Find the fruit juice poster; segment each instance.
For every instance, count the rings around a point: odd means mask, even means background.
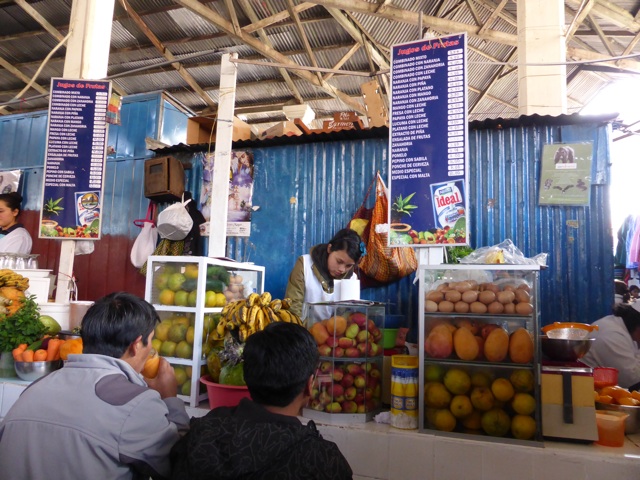
[[[254,179],[254,161],[252,152],[242,151],[231,151],[227,220],[227,236],[237,236],[246,237],[250,236],[251,218],[253,210],[252,198]],[[211,210],[211,184],[213,176],[214,154],[206,154],[202,156],[203,170],[203,176],[200,197],[200,209],[205,219],[209,222]]]
[[[543,146],[540,178],[539,199],[539,205],[562,205],[577,206],[590,204],[591,177],[593,146],[591,142],[567,144],[548,144]]]
[[[68,238],[87,240],[98,240],[101,234],[102,205],[107,133],[106,115],[111,87],[109,81],[77,80],[52,78],[48,116],[43,189],[43,203],[40,214],[39,238]]]
[[[389,193],[390,246],[417,246],[466,245],[468,241],[468,219],[467,100],[466,34],[457,34],[392,46],[391,87],[391,113],[389,169],[390,176]]]

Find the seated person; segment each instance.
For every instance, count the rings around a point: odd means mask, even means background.
[[[170,455],[174,466],[172,478],[190,480],[209,478],[256,480],[260,479],[301,480],[325,479],[330,480],[352,479],[352,470],[336,445],[322,438],[313,421],[303,425],[297,417],[310,398],[318,356],[317,347],[311,334],[303,327],[289,323],[272,323],[264,330],[253,334],[247,339],[244,351],[244,377],[253,400],[242,399],[237,407],[218,407],[203,417],[192,419],[190,432],[176,444]]]
[[[182,400],[177,398],[177,383],[173,369],[165,359],[161,359],[157,376],[145,382],[140,374],[150,351],[155,325],[160,319],[150,303],[130,294],[121,292],[110,294],[95,302],[84,316],[81,327],[84,354],[70,354],[64,367],[29,385],[9,411],[0,426],[0,471],[14,479],[104,479],[167,478],[170,474],[169,451],[188,428],[189,420]]]
[[[614,306],[612,314],[596,321],[592,324],[598,326],[598,330],[591,331],[591,337],[596,339],[592,344],[588,352],[579,360],[591,367],[610,367],[618,370],[618,384],[622,387],[634,390],[640,388],[640,352],[637,345],[640,340],[640,301],[630,304],[624,302]]]
[[[631,285],[629,288],[630,296],[631,294],[631,299],[632,301],[636,301],[639,298],[640,294],[640,287],[637,285]]]

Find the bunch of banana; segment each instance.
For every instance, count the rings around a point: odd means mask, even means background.
[[[0,287],[13,287],[19,290],[24,291],[29,288],[29,279],[9,269],[0,269]]]
[[[223,308],[220,319],[212,335],[214,340],[221,340],[228,331],[237,330],[238,338],[242,343],[252,334],[265,328],[270,323],[282,321],[302,325],[301,319],[293,312],[289,311],[290,299],[273,299],[269,291],[261,294],[252,293],[245,299],[229,303]]]

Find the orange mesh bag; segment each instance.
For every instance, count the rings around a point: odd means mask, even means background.
[[[367,276],[380,283],[391,283],[411,274],[416,271],[418,262],[413,247],[388,247],[388,233],[376,233],[376,226],[382,224],[388,224],[388,207],[387,188],[378,172],[376,182],[376,197],[370,221],[363,237],[367,252],[360,262],[359,269]]]

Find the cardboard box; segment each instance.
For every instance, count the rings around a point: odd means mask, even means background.
[[[262,132],[259,137],[261,139],[272,137],[285,136],[297,136],[302,135],[301,131],[296,125],[293,121],[284,121],[276,124],[270,127]]]
[[[187,122],[187,144],[191,145],[196,144],[215,142],[216,128],[216,119],[207,117],[190,117]],[[234,116],[233,141],[248,140],[252,138],[252,129],[250,125]]]
[[[361,85],[361,90],[367,112],[369,127],[376,127],[389,126],[389,120],[387,108],[378,81],[374,79]]]

